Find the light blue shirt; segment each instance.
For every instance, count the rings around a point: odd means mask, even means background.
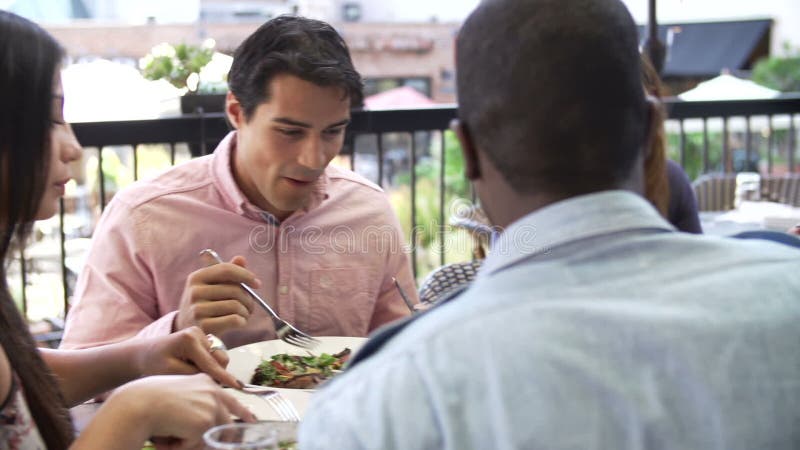
[[[645,200],[629,192],[611,191],[574,198],[548,206],[517,221],[500,236],[474,284],[458,298],[413,321],[378,352],[346,372],[315,395],[299,432],[302,449],[678,449],[683,450],[800,449],[800,251],[767,241],[746,241],[676,233]]]

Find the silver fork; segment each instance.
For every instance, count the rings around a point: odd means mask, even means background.
[[[269,314],[272,319],[278,338],[292,345],[309,350],[313,350],[319,344],[318,340],[299,330],[289,323],[280,318],[276,312],[271,308],[267,302],[263,299],[250,287],[244,283],[240,283],[241,287]],[[206,255],[212,259],[217,263],[222,263],[223,261],[217,253],[212,249],[205,249],[200,252],[200,256]]]
[[[262,396],[278,414],[284,421],[293,422],[299,422],[300,419],[298,411],[292,403],[278,392],[274,394],[265,396]]]
[[[283,421],[298,422],[300,419],[299,414],[294,405],[277,391],[268,387],[256,385],[248,384],[241,388],[243,392],[256,396],[267,402],[270,406],[279,416]]]

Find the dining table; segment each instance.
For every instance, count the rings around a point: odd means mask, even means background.
[[[747,231],[761,231],[766,230],[784,232],[800,223],[800,208],[781,203],[762,201],[742,201],[735,209],[727,211],[703,211],[699,213],[703,233],[709,235],[730,236]]]
[[[270,359],[272,355],[289,354],[307,357],[312,354],[306,349],[294,346],[281,340],[270,340],[241,346],[226,350],[230,361],[226,369],[238,379],[250,382],[256,368],[263,362]],[[259,421],[273,422],[282,422],[287,420],[271,403],[260,396],[230,388],[224,390],[251,411]],[[313,353],[318,355],[323,354],[333,355],[348,349],[354,354],[366,342],[366,338],[360,337],[328,336],[320,336],[315,338],[318,344]],[[85,429],[101,407],[103,402],[96,400],[91,400],[69,409],[73,420],[73,427],[78,434]],[[302,418],[308,406],[315,389],[271,388],[292,405],[298,416]]]

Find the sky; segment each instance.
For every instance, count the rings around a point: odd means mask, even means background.
[[[441,22],[462,22],[478,4],[480,0],[362,0],[365,5],[374,2],[380,1],[386,9],[391,8],[395,19],[406,21],[427,21],[434,16]]]
[[[800,47],[800,0],[658,0],[658,19],[661,23],[731,20],[750,18],[771,18],[775,20],[773,35],[773,52],[780,52],[782,41],[789,41],[796,47]],[[372,10],[386,20],[411,21],[428,21],[434,17],[441,22],[462,22],[480,1],[478,0],[361,0],[367,18]],[[143,20],[149,15],[157,15],[181,21],[195,20],[188,11],[199,9],[200,0],[139,0],[116,2],[118,11],[135,21],[134,17]],[[53,13],[69,4],[69,0],[0,0],[0,8],[7,8],[14,3],[31,4],[27,7]],[[647,21],[649,0],[622,0],[628,7],[636,22],[641,24]],[[105,0],[90,0],[86,3],[105,4]]]

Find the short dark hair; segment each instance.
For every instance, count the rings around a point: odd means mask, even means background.
[[[646,138],[648,112],[642,86],[636,27],[626,7],[619,0],[489,0],[483,2],[463,25],[457,40],[457,78],[460,118],[467,125],[476,144],[489,158],[517,192],[575,195],[617,187],[629,177]]]
[[[13,241],[21,245],[29,233],[31,223],[35,218],[46,187],[50,155],[53,150],[49,139],[52,123],[53,87],[56,72],[63,58],[63,51],[56,41],[42,28],[30,21],[7,11],[0,11],[0,119],[0,246],[0,344],[5,351],[13,369],[25,385],[24,394],[34,420],[48,449],[66,449],[73,440],[72,426],[69,414],[55,378],[40,356],[35,343],[9,291],[6,279],[6,263]]]
[[[281,74],[289,74],[321,86],[332,86],[342,88],[350,99],[351,107],[360,107],[363,103],[363,81],[353,65],[347,45],[335,29],[325,22],[296,16],[280,16],[263,24],[237,48],[228,78],[229,88],[243,106],[245,117],[249,119],[258,105],[269,99],[268,84],[275,76]]]

